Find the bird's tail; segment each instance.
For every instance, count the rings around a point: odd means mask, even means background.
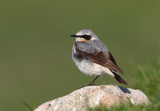
[[[114,75],[114,77],[119,83],[127,85],[129,84],[119,76],[118,73],[112,70],[111,71]]]

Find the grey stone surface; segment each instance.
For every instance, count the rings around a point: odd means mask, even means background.
[[[67,95],[53,100],[45,103],[41,105],[36,109],[33,111],[85,111],[90,107],[95,107],[101,104],[105,105],[105,106],[109,107],[112,105],[119,105],[125,103],[129,101],[133,104],[137,105],[142,104],[150,104],[149,100],[143,92],[139,90],[135,90],[130,88],[126,88],[118,86],[112,85],[104,85],[100,86],[88,86],[77,90]]]

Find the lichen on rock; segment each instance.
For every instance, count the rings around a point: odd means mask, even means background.
[[[101,104],[106,105],[104,106],[109,107],[113,105],[118,105],[123,104],[129,101],[133,104],[137,105],[142,104],[150,104],[149,100],[143,92],[139,90],[135,90],[130,88],[126,88],[118,86],[112,85],[104,85],[100,86],[88,86],[77,90],[67,95],[53,100],[45,103],[39,106],[35,111],[86,111],[88,107],[95,107],[100,105]]]

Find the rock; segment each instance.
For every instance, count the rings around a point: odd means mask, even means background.
[[[126,88],[118,86],[110,85],[103,85],[101,86],[88,86],[77,90],[67,95],[53,100],[45,103],[41,105],[36,109],[33,111],[85,111],[90,107],[95,107],[101,104],[105,105],[105,106],[109,107],[112,105],[119,105],[123,103],[125,103],[129,101],[133,104],[137,105],[142,104],[150,104],[149,100],[143,92],[139,90],[135,90],[130,88]]]

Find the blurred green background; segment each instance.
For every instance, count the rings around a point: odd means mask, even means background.
[[[30,105],[33,109],[45,102],[61,96],[63,96],[89,83],[94,77],[87,76],[81,73],[71,60],[71,52],[72,46],[75,40],[68,35],[74,34],[81,29],[88,28],[92,29],[107,46],[118,63],[125,73],[122,77],[128,81],[129,85],[124,87],[131,87],[133,77],[132,75],[137,66],[141,64],[147,64],[159,57],[160,53],[160,0],[103,0],[48,0],[0,0],[0,111],[28,111],[24,103],[24,102]],[[96,81],[96,85],[107,84],[120,84],[115,80],[108,76],[103,76]]]

